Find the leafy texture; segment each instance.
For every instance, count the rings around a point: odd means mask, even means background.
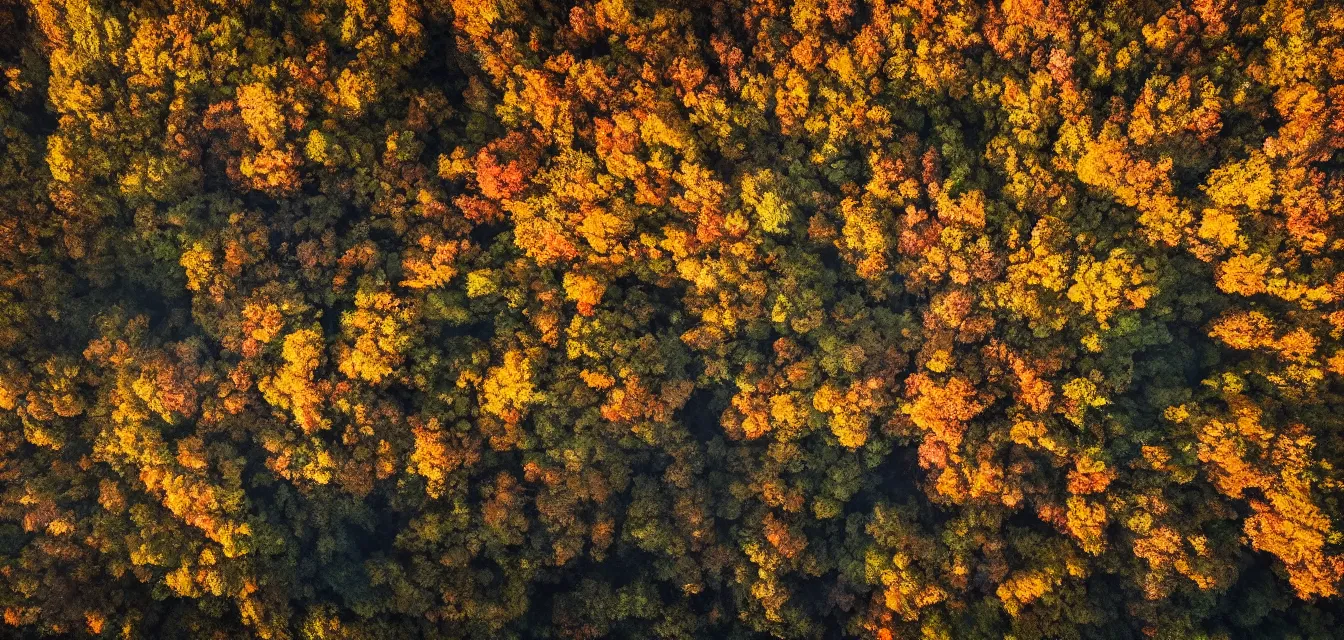
[[[1327,1],[818,0],[29,0],[0,7],[0,636],[21,637],[337,639],[369,638],[1335,638],[1344,616],[1344,8]]]

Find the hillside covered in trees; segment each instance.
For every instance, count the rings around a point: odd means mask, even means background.
[[[351,639],[418,638],[1144,639],[1341,638],[1344,614],[1344,7],[1324,0],[1002,0],[9,0],[0,10],[0,637]]]

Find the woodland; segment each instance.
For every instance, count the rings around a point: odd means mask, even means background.
[[[1344,5],[1319,0],[0,0],[0,637],[229,640],[719,638],[927,640],[1328,639],[1344,636]]]

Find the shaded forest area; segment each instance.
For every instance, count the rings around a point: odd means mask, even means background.
[[[1344,534],[1344,7],[1327,1],[941,0],[8,0],[0,14],[0,636],[134,638],[606,638],[1131,639],[1340,638]]]

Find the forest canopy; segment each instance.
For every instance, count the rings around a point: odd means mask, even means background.
[[[1324,0],[797,0],[9,0],[0,13],[0,636],[305,640],[408,638],[1146,639],[1338,638],[1344,615],[1344,6]]]

